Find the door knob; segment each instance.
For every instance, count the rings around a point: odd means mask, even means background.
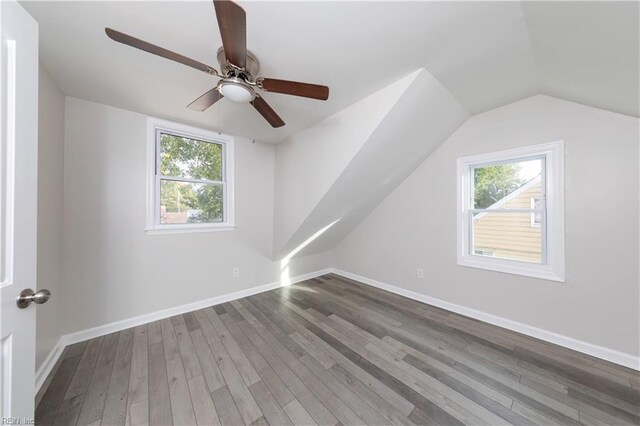
[[[28,288],[23,290],[19,295],[17,299],[17,304],[18,308],[23,309],[27,308],[32,302],[37,304],[41,304],[46,303],[49,299],[51,295],[50,291],[46,289],[41,290],[35,293],[33,290]]]

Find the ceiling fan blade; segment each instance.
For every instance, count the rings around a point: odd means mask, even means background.
[[[205,93],[190,104],[188,106],[189,109],[200,111],[203,111],[210,107],[218,101],[223,98],[223,95],[215,88]]]
[[[260,78],[258,81],[259,87],[265,90],[265,91],[311,98],[319,100],[327,100],[329,95],[329,88],[326,86],[283,80],[264,78]]]
[[[106,35],[113,40],[130,46],[183,64],[212,75],[218,75],[218,72],[212,67],[179,54],[131,36],[109,28],[105,28]]]
[[[270,123],[272,127],[277,128],[284,126],[285,124],[284,122],[262,97],[257,95],[251,103],[258,112]]]
[[[235,66],[243,69],[246,65],[246,13],[240,6],[233,2],[228,0],[213,0],[214,5],[226,59]]]

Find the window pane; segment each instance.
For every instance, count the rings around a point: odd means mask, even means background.
[[[160,222],[164,224],[209,223],[222,222],[223,218],[223,188],[221,184],[206,184],[174,181],[168,180],[161,180],[160,209]]]
[[[484,208],[506,209],[511,208],[530,208],[530,201],[531,197],[541,198],[541,176],[543,165],[543,159],[533,159],[533,160],[509,162],[490,166],[472,168],[474,189],[473,207],[477,209]]]
[[[168,134],[162,133],[160,143],[160,173],[164,176],[172,176],[193,179],[203,179],[217,181],[222,181],[222,145]]]
[[[496,213],[473,213],[471,230],[472,234],[472,254],[482,256],[536,263],[542,263],[542,227],[533,225],[531,219],[531,213],[510,213],[506,212]]]

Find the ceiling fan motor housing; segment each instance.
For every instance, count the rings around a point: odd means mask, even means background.
[[[257,57],[247,49],[246,64],[245,69],[241,72],[247,80],[254,82],[258,74],[260,67]],[[238,74],[237,68],[228,63],[225,54],[224,49],[221,45],[217,52],[217,59],[220,65],[222,75],[240,77]]]

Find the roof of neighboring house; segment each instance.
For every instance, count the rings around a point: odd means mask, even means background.
[[[531,188],[535,186],[541,182],[541,175],[539,174],[503,198],[497,201],[485,209],[490,210],[500,209],[502,205],[503,205],[516,198]],[[479,213],[474,219],[479,219],[488,213]]]

